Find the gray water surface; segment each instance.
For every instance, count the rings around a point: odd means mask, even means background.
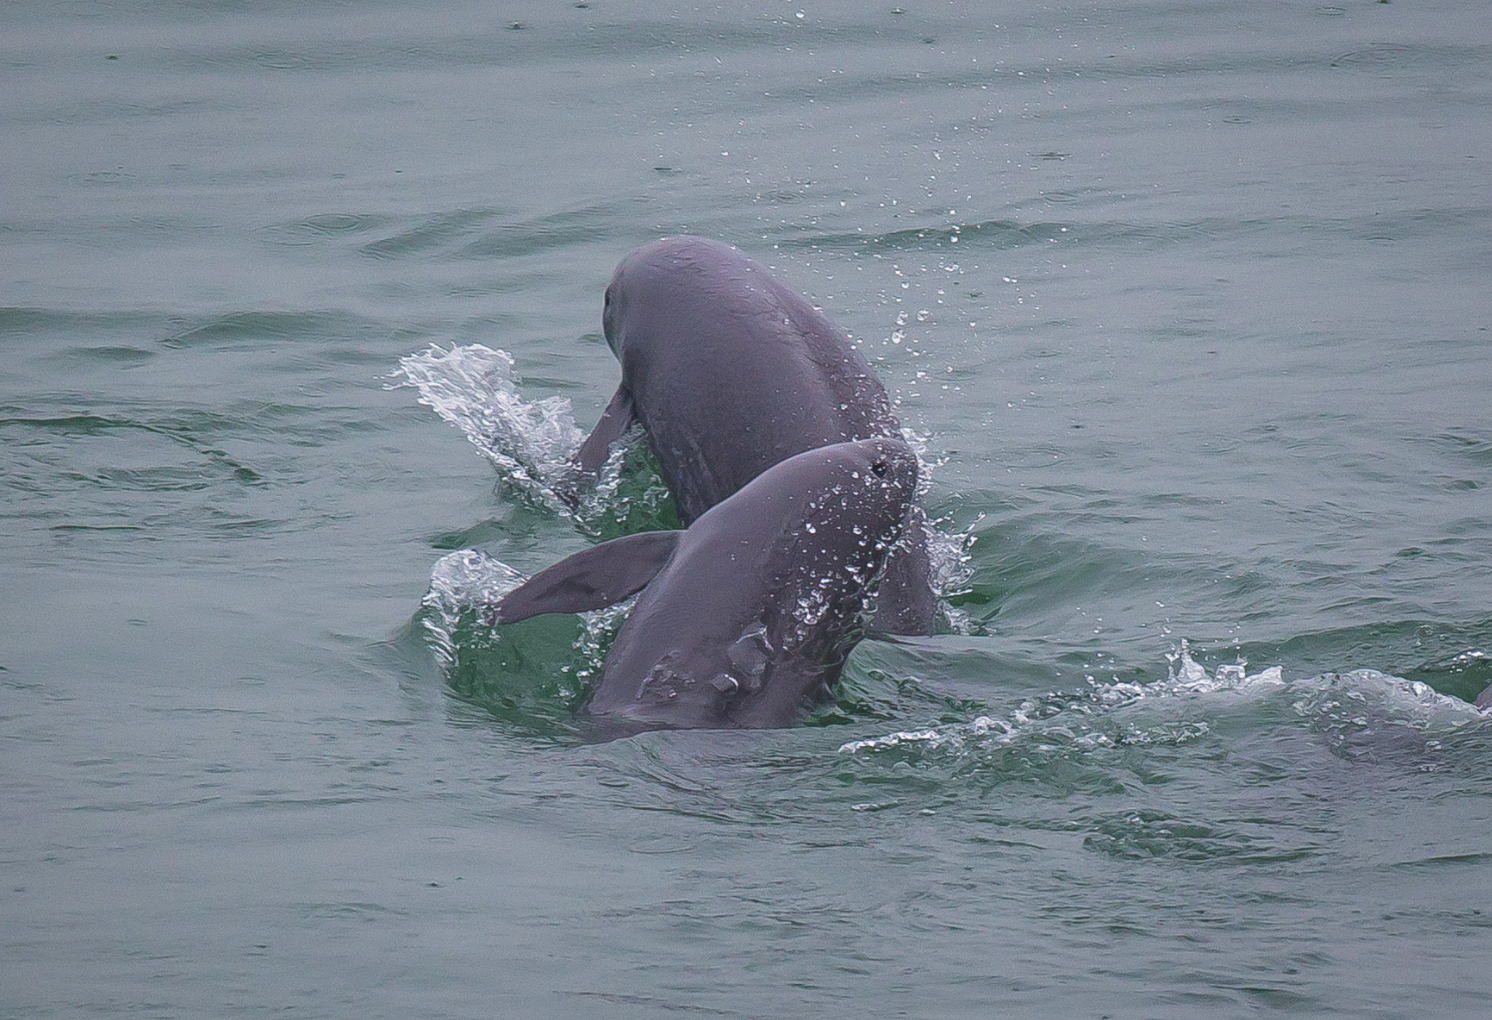
[[[1473,1017],[1492,1011],[1492,725],[1467,703],[1492,681],[1492,299],[1492,8],[1471,2],[1008,4],[156,3],[9,4],[0,20],[0,950],[0,1015],[21,1017],[350,1016]],[[595,635],[567,618],[501,636],[442,606],[452,557],[470,549],[530,573],[594,539],[486,459],[400,375],[409,356],[508,351],[523,400],[569,399],[579,428],[594,424],[618,377],[600,332],[601,289],[632,246],[684,230],[734,242],[825,309],[872,360],[935,467],[928,505],[947,536],[973,539],[938,636],[861,644],[832,710],[791,731],[657,733],[588,746],[565,727]]]

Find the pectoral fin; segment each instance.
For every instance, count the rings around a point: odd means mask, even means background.
[[[493,622],[512,623],[545,613],[573,613],[603,608],[621,601],[644,588],[667,562],[684,531],[656,531],[630,535],[593,546],[569,557],[538,573],[495,603],[489,615]]]
[[[624,434],[637,420],[632,396],[625,388],[619,387],[594,428],[573,457],[572,462],[585,474],[596,475],[607,460],[610,445]]]

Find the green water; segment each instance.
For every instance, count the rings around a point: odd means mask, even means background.
[[[1492,727],[1466,703],[1492,681],[1492,364],[1487,266],[1492,264],[1492,19],[1475,3],[684,5],[592,3],[12,4],[0,21],[0,775],[0,1014],[19,1016],[559,1016],[1464,1017],[1484,1014],[1492,883]],[[590,746],[566,728],[605,625],[538,619],[505,638],[440,607],[463,549],[529,573],[603,536],[668,519],[643,464],[579,523],[517,483],[401,382],[400,361],[430,348],[508,351],[524,402],[568,398],[579,429],[592,425],[618,379],[600,332],[601,289],[632,246],[679,230],[722,237],[762,260],[852,334],[926,442],[932,515],[974,543],[941,634],[859,646],[834,709],[791,731],[658,733]]]

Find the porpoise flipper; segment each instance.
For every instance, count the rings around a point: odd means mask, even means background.
[[[593,476],[597,475],[609,456],[609,447],[638,421],[631,394],[625,388],[619,387],[591,432],[572,458],[572,463],[582,472]]]
[[[569,469],[553,484],[552,489],[558,498],[573,512],[579,507],[583,490],[598,477],[610,454],[610,445],[622,437],[638,420],[632,396],[625,388],[619,387],[591,432],[571,458]]]
[[[497,601],[488,611],[488,621],[494,623],[512,623],[546,613],[575,613],[603,608],[624,600],[644,588],[666,564],[684,532],[675,530],[637,533],[592,546],[541,571]]]
[[[937,597],[929,580],[931,572],[928,543],[928,523],[921,507],[913,507],[908,520],[906,538],[890,553],[881,579],[875,614],[870,626],[875,633],[898,635],[924,635],[932,633],[937,613]]]

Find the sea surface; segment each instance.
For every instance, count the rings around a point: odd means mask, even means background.
[[[0,1017],[412,1017],[1462,1018],[1492,1013],[1492,720],[1470,704],[1492,680],[1492,11],[1483,0],[781,3],[58,0],[5,4],[0,35]],[[619,371],[600,333],[601,294],[615,265],[634,245],[682,231],[733,242],[824,309],[870,358],[920,444],[942,549],[940,633],[860,644],[833,705],[786,731],[656,733],[589,743],[570,722],[619,616],[549,617],[494,631],[477,610],[485,596],[603,537],[667,523],[672,511],[645,456],[630,450],[578,514],[554,502],[546,483],[610,397]]]

